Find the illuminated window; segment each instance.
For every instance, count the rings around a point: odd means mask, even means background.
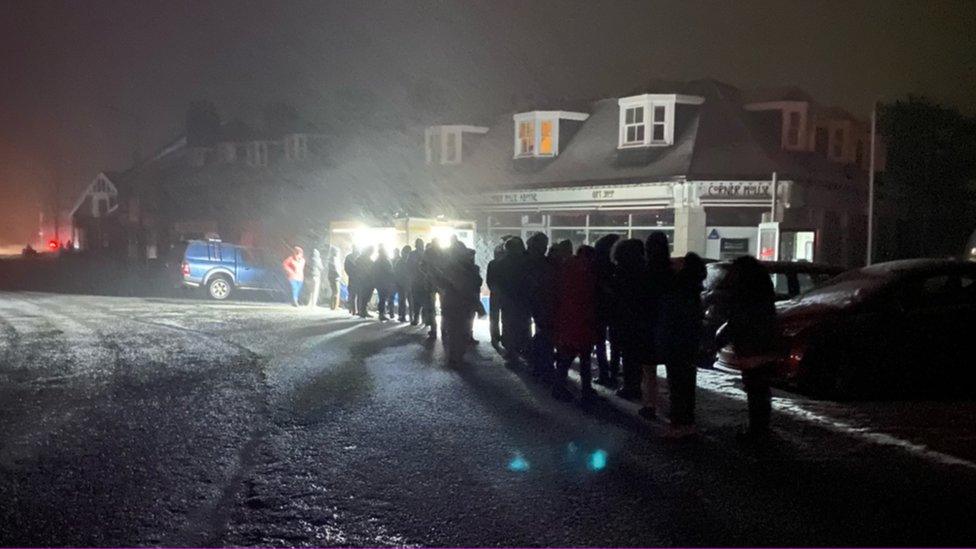
[[[518,155],[532,155],[535,151],[535,122],[533,121],[518,122],[518,142],[519,144]]]
[[[645,139],[645,132],[644,109],[642,106],[625,109],[624,144],[643,144]]]
[[[540,133],[539,154],[549,155],[552,154],[554,150],[553,143],[553,138],[552,134],[553,130],[553,123],[551,120],[541,121],[540,128]]]

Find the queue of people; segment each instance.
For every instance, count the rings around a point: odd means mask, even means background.
[[[680,438],[695,435],[696,356],[700,348],[704,313],[700,298],[706,273],[704,260],[690,252],[673,268],[667,237],[656,231],[642,241],[611,234],[575,249],[569,240],[551,245],[545,233],[536,233],[524,241],[518,237],[505,237],[486,268],[486,283],[490,293],[487,313],[480,302],[482,279],[472,251],[454,237],[447,247],[426,244],[422,239],[389,253],[384,247],[355,249],[343,259],[348,283],[347,309],[353,315],[369,319],[373,295],[378,295],[376,311],[380,321],[396,320],[426,327],[428,339],[442,338],[450,365],[462,362],[465,351],[474,344],[473,319],[488,314],[491,344],[511,364],[526,362],[532,374],[550,384],[554,399],[573,400],[567,379],[572,364],[579,363],[582,403],[587,404],[599,399],[593,383],[615,390],[619,397],[641,403],[640,415],[650,421],[658,416],[658,368],[664,366],[670,400],[669,437]],[[771,368],[764,361],[775,341],[775,297],[769,275],[758,261],[748,256],[734,260],[729,277],[732,292],[730,321],[717,336],[721,343],[732,343],[743,358],[743,380],[747,395],[750,423],[743,436],[760,438],[769,430]],[[316,286],[327,269],[333,297],[332,308],[338,308],[338,250],[332,247],[324,264],[314,250],[309,274]],[[297,303],[304,263],[300,247],[284,263]],[[441,303],[440,328],[435,304]],[[594,357],[597,370],[596,381],[592,375]]]

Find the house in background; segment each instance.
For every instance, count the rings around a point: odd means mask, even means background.
[[[602,99],[583,106],[547,104],[501,115],[469,146],[469,134],[458,132],[453,150],[465,150],[453,163],[430,163],[431,176],[445,193],[453,195],[461,216],[475,218],[482,233],[493,242],[508,234],[524,236],[543,231],[554,241],[592,244],[601,236],[615,232],[629,238],[644,238],[654,230],[667,234],[676,255],[691,252],[717,259],[758,253],[758,223],[773,218],[781,224],[779,259],[817,261],[853,266],[865,261],[868,126],[840,109],[822,107],[797,88],[748,93],[712,79],[681,83],[657,82],[620,97]],[[426,159],[437,158],[428,136]]]

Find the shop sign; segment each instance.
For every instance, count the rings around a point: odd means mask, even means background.
[[[711,182],[709,183],[704,183],[701,198],[712,199],[743,200],[771,199],[771,182]]]
[[[651,185],[627,186],[612,188],[545,189],[536,191],[519,191],[487,194],[480,197],[487,204],[498,205],[540,204],[553,203],[578,203],[583,204],[605,202],[610,203],[622,201],[654,201],[671,200],[673,196],[670,184],[649,184]]]

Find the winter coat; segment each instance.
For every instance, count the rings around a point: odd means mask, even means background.
[[[373,281],[373,261],[370,256],[363,254],[358,257],[355,263],[356,277],[356,285],[361,289],[366,290],[375,288]]]
[[[612,281],[612,291],[615,299],[612,320],[621,347],[639,362],[651,364],[656,360],[654,353],[654,334],[653,329],[656,323],[656,312],[654,294],[649,274],[645,268],[630,270],[615,268]]]
[[[372,273],[372,281],[373,287],[382,292],[387,291],[393,291],[395,284],[395,280],[393,268],[391,261],[385,257],[380,257],[373,262]]]
[[[358,276],[358,272],[356,263],[358,258],[355,253],[350,253],[345,257],[344,264],[344,271],[351,285],[358,285],[359,281],[357,280]]]
[[[686,363],[692,361],[697,353],[701,343],[704,315],[701,297],[701,282],[684,280],[680,275],[675,277],[672,285],[663,295],[660,302],[661,307],[656,334],[657,348],[660,359],[666,362]]]
[[[469,260],[451,261],[444,268],[441,284],[442,310],[445,315],[463,317],[480,310],[480,289],[483,282],[476,265]]]
[[[304,277],[305,261],[304,257],[297,257],[293,255],[285,259],[282,264],[286,277],[290,281],[303,281]]]
[[[309,262],[309,272],[310,276],[315,277],[320,277],[324,269],[324,265],[321,258],[320,254],[317,250],[313,250],[312,256]]]
[[[555,345],[558,351],[570,353],[588,353],[599,340],[598,303],[598,289],[595,265],[587,259],[576,256],[565,262],[557,277],[557,296],[555,308]]]

